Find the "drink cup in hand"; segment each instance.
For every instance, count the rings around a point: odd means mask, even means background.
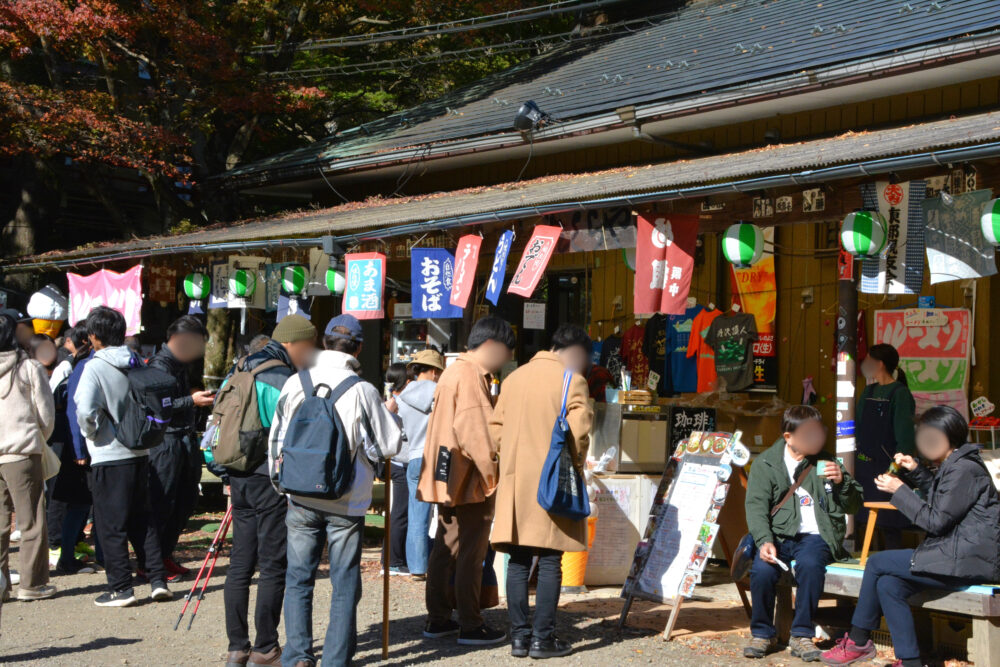
[[[893,462],[898,466],[908,471],[913,471],[918,465],[917,461],[912,456],[900,453],[896,453]]]

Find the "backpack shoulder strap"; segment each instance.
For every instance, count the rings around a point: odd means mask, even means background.
[[[362,379],[356,375],[352,375],[341,382],[331,393],[329,398],[334,404],[349,390],[354,386],[362,382]]]
[[[254,368],[250,371],[251,375],[255,377],[261,373],[267,370],[281,366],[287,366],[284,362],[278,359],[271,359],[264,362]]]
[[[314,395],[314,387],[309,370],[305,369],[298,373],[305,398],[307,398]]]
[[[567,369],[564,373],[562,395],[560,415],[565,418],[567,411],[567,401],[569,388],[572,376],[572,372]]]

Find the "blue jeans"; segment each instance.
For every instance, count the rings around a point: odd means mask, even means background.
[[[915,659],[921,657],[911,610],[908,601],[909,597],[919,591],[927,589],[952,589],[964,585],[959,582],[951,582],[911,573],[910,566],[913,549],[902,549],[879,552],[871,555],[866,564],[857,606],[852,619],[852,625],[870,631],[879,628],[880,617],[884,614],[892,639],[895,655],[898,660]]]
[[[284,605],[286,643],[282,655],[282,667],[294,667],[297,661],[317,662],[313,648],[312,617],[314,584],[324,544],[328,544],[332,590],[329,622],[323,646],[323,667],[346,666],[351,663],[356,650],[357,636],[356,607],[361,598],[360,566],[364,518],[334,514],[308,508],[290,501],[286,517],[287,535],[287,566]]]
[[[417,500],[416,494],[423,458],[419,457],[407,463],[406,475],[408,488],[408,505],[406,551],[406,558],[408,570],[412,574],[425,574],[427,570],[427,563],[432,541],[429,535],[429,530],[432,504]]]
[[[778,558],[788,565],[795,561],[794,573],[797,588],[793,621],[791,631],[793,637],[814,637],[815,629],[812,619],[817,609],[824,586],[826,565],[832,561],[831,551],[820,535],[802,533],[793,538],[775,543]],[[758,554],[753,562],[750,573],[750,585],[752,605],[751,630],[752,637],[771,638],[776,636],[776,629],[773,623],[777,584],[783,572],[778,566],[762,560]]]

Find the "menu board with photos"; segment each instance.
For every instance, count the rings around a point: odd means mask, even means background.
[[[626,600],[619,624],[624,625],[633,597],[674,605],[664,636],[669,638],[682,600],[692,596],[719,534],[719,518],[728,497],[733,466],[744,465],[750,454],[740,440],[741,433],[705,432],[696,431],[677,445],[657,489],[644,534],[636,548],[631,568],[620,595]]]

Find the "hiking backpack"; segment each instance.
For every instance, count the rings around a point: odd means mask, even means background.
[[[172,375],[156,368],[150,367],[139,361],[139,365],[126,369],[115,367],[126,376],[129,387],[124,413],[118,423],[112,422],[116,440],[130,450],[147,450],[163,443],[164,435],[173,415],[173,400],[177,387],[176,380]]]
[[[261,421],[256,388],[256,376],[272,368],[286,366],[281,360],[271,359],[260,364],[251,370],[246,369],[247,357],[242,357],[237,363],[233,372],[219,391],[213,405],[209,429],[214,428],[211,445],[214,462],[235,471],[246,472],[252,471],[266,460],[268,430]]]
[[[281,493],[324,499],[337,499],[350,492],[354,479],[354,456],[345,426],[335,407],[336,402],[349,390],[363,380],[357,376],[348,377],[333,390],[323,383],[314,388],[310,373],[306,370],[299,373],[305,398],[291,417],[285,435],[281,452],[271,452],[274,463],[272,477]],[[324,387],[327,393],[321,397],[320,392]]]

